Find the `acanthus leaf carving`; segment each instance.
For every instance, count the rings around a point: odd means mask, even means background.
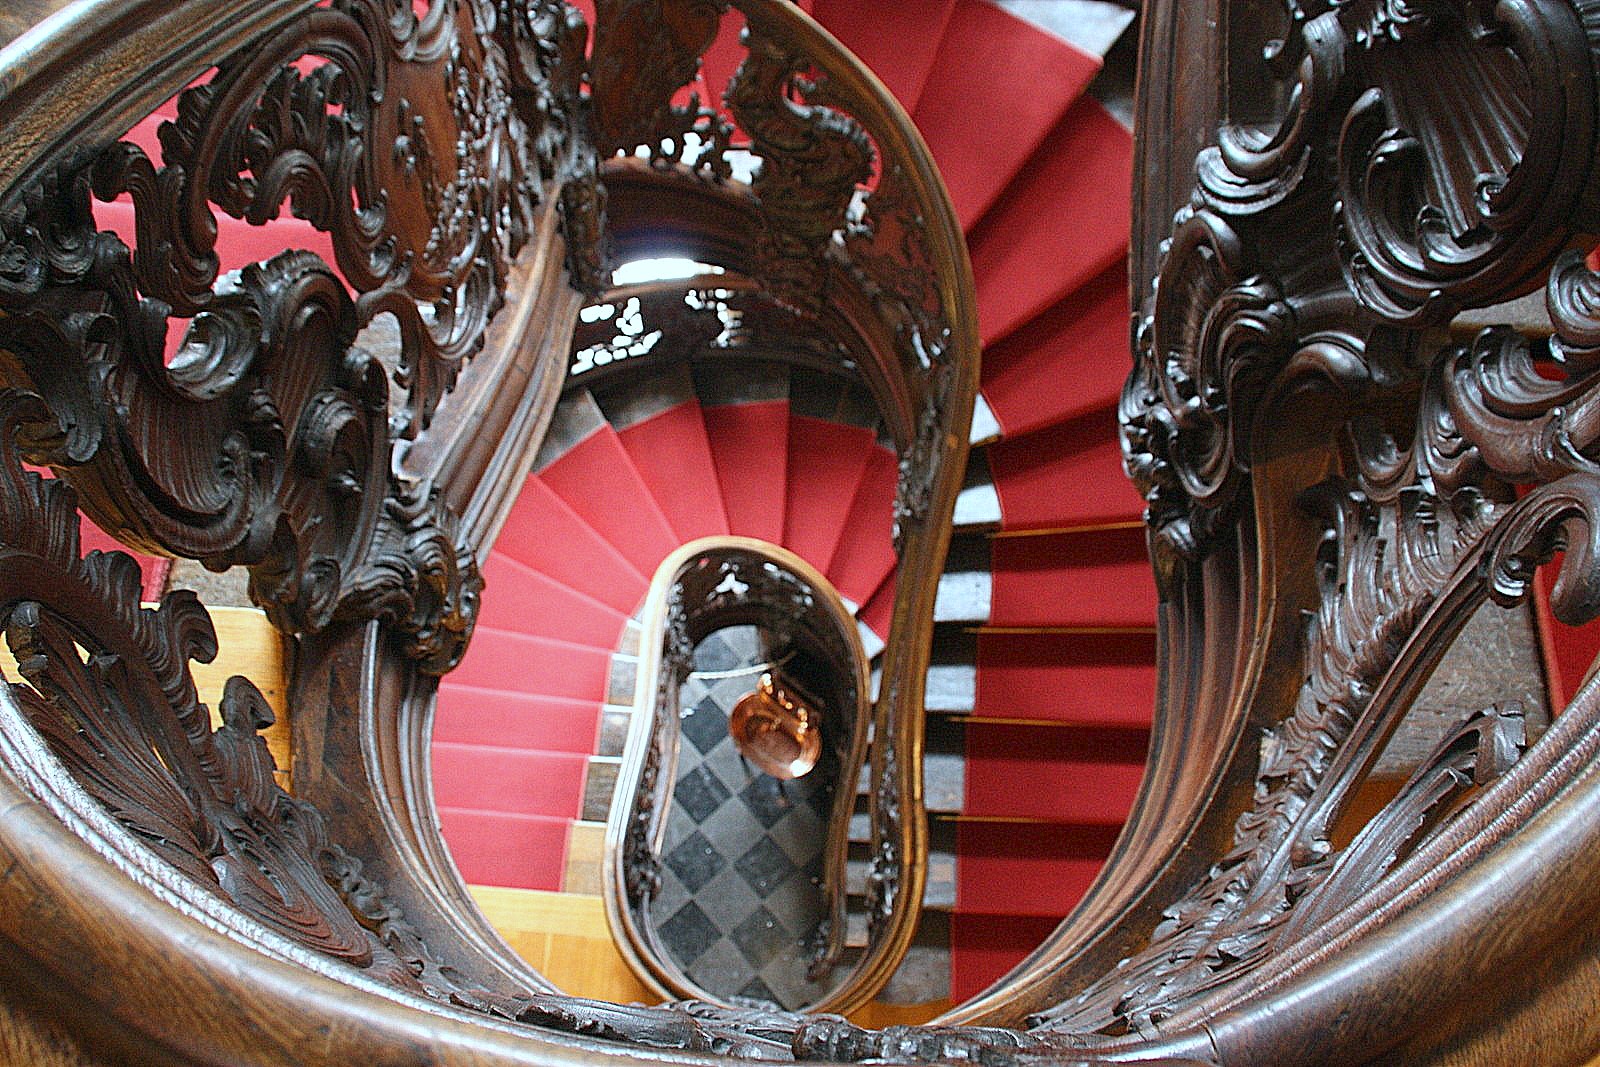
[[[1298,336],[1294,314],[1273,279],[1247,272],[1240,239],[1227,222],[1206,208],[1186,207],[1176,215],[1174,235],[1165,249],[1150,311],[1136,333],[1136,365],[1124,388],[1119,409],[1125,467],[1147,502],[1146,522],[1154,529],[1157,569],[1169,581],[1180,560],[1197,560],[1209,550],[1215,532],[1227,523],[1249,467],[1253,404],[1266,383],[1289,362]]]
[[[79,783],[137,838],[205,891],[219,894],[248,916],[300,945],[363,969],[387,968],[395,959],[356,922],[320,867],[329,846],[321,814],[285,793],[272,778],[275,768],[258,731],[272,723],[272,711],[254,685],[237,676],[225,686],[220,725],[214,730],[188,671],[189,659],[210,660],[217,652],[216,634],[204,609],[188,590],[170,593],[157,608],[141,608],[137,566],[124,553],[78,555],[76,495],[66,482],[22,470],[19,439],[36,447],[58,436],[56,420],[38,397],[10,390],[0,393],[0,552],[8,560],[0,599],[6,635],[27,684],[11,686],[24,715]],[[386,978],[410,982],[396,970]]]
[[[823,297],[827,274],[819,269],[830,244],[846,227],[846,214],[858,189],[871,178],[876,155],[871,139],[855,118],[822,104],[804,102],[820,88],[804,75],[812,65],[807,58],[752,27],[744,34],[748,53],[724,94],[728,108],[751,139],[751,150],[762,162],[751,183],[765,224],[760,235],[758,275],[776,299],[804,312],[816,312]]]

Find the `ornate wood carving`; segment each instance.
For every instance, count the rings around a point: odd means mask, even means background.
[[[1600,279],[1581,246],[1599,226],[1595,166],[1600,12],[1590,0],[1157,3],[1146,14],[1135,365],[1121,404],[1128,468],[1149,503],[1150,535],[1163,598],[1166,678],[1152,782],[1098,890],[1027,965],[947,1025],[869,1032],[837,1019],[693,1003],[622,1008],[469,977],[424,944],[417,915],[451,914],[446,895],[413,855],[367,853],[332,834],[338,803],[319,810],[280,791],[256,731],[265,721],[260,694],[231,685],[215,731],[185,663],[213,638],[203,611],[176,594],[156,609],[139,608],[131,564],[121,555],[78,556],[74,502],[138,548],[250,567],[254,594],[286,630],[305,636],[370,625],[404,669],[373,684],[423,695],[470,636],[479,584],[472,545],[435,485],[400,478],[396,442],[425,444],[465,361],[492,338],[516,259],[554,249],[557,210],[570,285],[599,292],[606,262],[602,173],[659,214],[624,215],[620,228],[687,212],[763,298],[815,319],[835,312],[871,335],[864,375],[893,422],[903,470],[898,504],[904,580],[874,725],[874,945],[887,946],[863,968],[868,985],[909,937],[921,863],[918,708],[932,579],[946,532],[974,379],[971,294],[950,215],[906,122],[786,4],[739,0],[752,54],[725,101],[762,168],[745,188],[729,163],[731,122],[697,99],[676,102],[730,4],[602,2],[590,59],[585,25],[556,0],[344,1],[286,14],[264,0],[237,5],[260,28],[250,47],[194,57],[160,161],[126,144],[64,150],[20,137],[0,192],[0,609],[26,681],[0,695],[0,957],[43,987],[66,986],[81,1002],[65,1015],[97,1035],[146,974],[190,972],[222,1022],[200,1048],[148,1012],[117,1040],[201,1062],[259,1029],[223,1008],[259,1000],[282,1008],[283,1034],[319,1034],[330,1060],[354,1045],[397,1059],[421,1024],[440,1062],[579,1062],[620,1042],[697,1055],[877,1062],[1506,1062],[1537,1032],[1552,1063],[1597,1052],[1594,885],[1600,885],[1600,688],[1590,684],[1539,736],[1508,700],[1456,723],[1382,809],[1350,827],[1351,801],[1444,650],[1486,602],[1530,596],[1534,570],[1561,557],[1550,597],[1558,618],[1580,624],[1600,613]],[[294,250],[225,276],[216,255],[218,213],[258,223],[286,209],[332,235],[336,263]],[[1494,327],[1453,341],[1444,329],[1461,312],[1545,288],[1549,341]],[[136,248],[97,228],[90,198],[130,193],[136,205]],[[84,899],[141,902],[118,916],[127,945],[50,888],[82,882]],[[130,63],[85,64],[83,100],[108,114]],[[118,959],[91,980],[48,970],[53,941],[89,960]],[[650,888],[649,850],[624,856],[624,886],[636,899]],[[402,342],[391,368],[364,328],[393,315]],[[662,620],[669,652],[681,655],[692,633],[683,613]],[[622,814],[635,843],[647,841],[658,807]],[[424,910],[401,908],[384,889],[397,868]],[[709,316],[686,316],[692,343],[713,342]],[[277,1061],[312,1055],[309,1037],[274,1048]],[[165,358],[170,317],[184,324],[178,358]],[[384,818],[406,818],[414,797],[387,797]],[[84,54],[131,60],[109,39]],[[24,461],[54,468],[58,482],[23,471]]]
[[[362,864],[328,839],[321,813],[275,785],[273,762],[258,732],[274,719],[260,691],[240,676],[229,680],[221,707],[222,725],[214,730],[188,671],[189,659],[210,660],[218,650],[210,619],[190,591],[173,592],[155,609],[141,608],[138,568],[124,553],[79,555],[76,495],[67,483],[22,469],[20,445],[47,447],[64,437],[53,414],[38,397],[14,391],[0,392],[0,547],[5,638],[28,685],[10,689],[27,721],[48,744],[63,768],[139,842],[153,851],[198,890],[214,893],[274,933],[401,987],[443,995],[451,987],[401,914],[385,901],[381,886],[362,876]]]

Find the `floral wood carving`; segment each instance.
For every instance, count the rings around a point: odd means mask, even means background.
[[[1333,826],[1439,654],[1484,597],[1509,606],[1527,594],[1534,567],[1567,549],[1551,604],[1566,623],[1593,618],[1595,436],[1586,405],[1593,387],[1595,280],[1576,253],[1556,254],[1590,220],[1596,83],[1590,63],[1592,4],[1284,4],[1282,40],[1242,20],[1232,26],[1264,37],[1260,56],[1230,45],[1228,83],[1280,83],[1275,117],[1223,121],[1195,162],[1196,185],[1159,250],[1158,274],[1136,330],[1136,365],[1123,393],[1121,416],[1127,469],[1145,496],[1157,574],[1165,597],[1194,596],[1202,561],[1239,539],[1266,441],[1292,439],[1293,422],[1334,426],[1338,472],[1300,498],[1327,530],[1316,564],[1317,598],[1303,638],[1304,683],[1259,739],[1254,795],[1234,821],[1231,841],[1202,877],[1167,901],[1147,943],[1076,996],[1037,1014],[1038,1026],[1095,1044],[1121,1034],[1155,1036],[1168,1024],[1247,988],[1253,974],[1285,968],[1290,946],[1308,941],[1517,761],[1527,740],[1515,710],[1490,710],[1461,723],[1346,848],[1331,844]],[[1420,329],[1527,291],[1547,276],[1554,371],[1535,344],[1502,327],[1443,350]],[[1438,93],[1441,78],[1452,86],[1448,132]],[[1290,402],[1309,386],[1317,414]],[[1518,501],[1513,485],[1540,485]]]
[[[5,636],[27,684],[11,686],[24,714],[79,783],[139,840],[202,889],[220,895],[273,932],[402,987],[423,991],[428,970],[426,951],[398,913],[384,905],[382,887],[360,878],[360,865],[328,840],[321,814],[276,786],[271,758],[258,732],[273,722],[272,712],[254,685],[239,676],[228,681],[221,707],[222,725],[214,730],[188,671],[189,659],[211,660],[218,648],[209,617],[190,591],[174,591],[155,609],[141,607],[138,566],[124,553],[79,555],[76,495],[67,483],[22,470],[19,439],[36,449],[59,442],[59,427],[46,405],[33,395],[0,391],[0,546]]]

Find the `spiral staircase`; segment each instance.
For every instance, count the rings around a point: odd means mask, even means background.
[[[1139,99],[1130,105],[1129,9],[1085,0],[595,0],[21,0],[0,22],[0,605],[9,652],[0,670],[0,1056],[32,1063],[551,1063],[748,1061],[1211,1064],[1588,1062],[1600,1049],[1594,1017],[1600,689],[1587,668],[1600,601],[1596,420],[1600,281],[1581,253],[1600,229],[1600,96],[1590,4],[1152,4],[1141,14]],[[638,986],[594,1000],[555,988],[491,923],[495,892],[597,900]],[[694,923],[720,946],[779,946],[806,979],[780,995],[753,971],[720,986],[695,967]],[[212,618],[190,589],[239,578],[276,659],[237,677],[227,609]],[[823,733],[804,761],[763,761],[732,703],[761,674],[765,721]],[[922,1013],[868,1010],[897,983],[946,993]],[[752,832],[724,856],[704,829],[726,814]]]
[[[1142,503],[1126,481],[1113,432],[1129,315],[1125,290],[1130,134],[1091,90],[1133,13],[1107,3],[1013,5],[1048,21],[1043,27],[985,0],[923,4],[818,4],[811,14],[874,68],[918,124],[944,174],[972,253],[985,354],[979,417],[936,613],[935,659],[928,680],[927,790],[934,837],[924,939],[949,952],[949,999],[965,1000],[1025,957],[1079,900],[1108,855],[1139,784],[1155,688],[1155,593],[1143,552]],[[659,563],[680,544],[711,534],[754,536],[789,549],[821,570],[855,610],[870,652],[887,639],[896,565],[890,525],[897,462],[869,395],[820,373],[775,363],[654,366],[586,390],[592,362],[579,361],[532,473],[483,567],[487,590],[472,650],[441,686],[432,760],[445,840],[469,883],[553,891],[597,886],[596,846],[612,803],[633,677],[626,630]],[[738,51],[724,28],[696,88],[718,98]],[[603,327],[627,307],[625,286],[587,317]],[[1099,85],[1108,94],[1129,78],[1126,44]],[[861,892],[866,842],[858,840],[855,891]],[[1062,201],[1065,183],[1085,194]]]

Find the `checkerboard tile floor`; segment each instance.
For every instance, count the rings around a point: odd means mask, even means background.
[[[809,775],[785,783],[764,774],[742,758],[727,731],[731,709],[753,686],[765,664],[759,636],[752,627],[737,627],[711,634],[696,651],[696,670],[682,691],[681,747],[663,854],[661,888],[650,909],[665,949],[696,983],[712,993],[795,1006],[817,999],[831,987],[829,977],[815,984],[805,976],[810,947],[827,912],[821,888],[828,813],[839,768],[829,754]]]

